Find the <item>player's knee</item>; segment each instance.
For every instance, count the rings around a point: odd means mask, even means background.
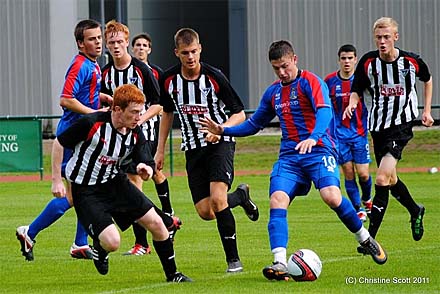
[[[102,247],[107,251],[109,252],[113,252],[119,249],[120,245],[120,236],[118,235],[113,237],[107,237],[105,240],[101,240]]]
[[[390,175],[386,174],[379,174],[379,172],[376,176],[376,185],[382,186],[386,186],[390,185],[390,181],[391,179]]]
[[[368,181],[370,176],[368,171],[364,172],[360,172],[358,176],[360,181],[362,182],[366,182]]]

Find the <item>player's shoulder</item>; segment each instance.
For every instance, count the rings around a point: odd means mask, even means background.
[[[108,71],[110,68],[114,66],[114,64],[113,60],[110,60],[108,63],[103,66],[101,70],[103,73]]]
[[[214,66],[204,62],[200,62],[202,70],[202,71],[216,73],[221,73],[221,70],[218,68]]]
[[[163,71],[163,77],[168,77],[176,75],[180,73],[181,68],[181,64],[179,63],[177,64],[172,66]]]
[[[399,49],[399,55],[403,57],[413,58],[414,59],[419,59],[421,58],[420,55],[414,52],[407,51]]]
[[[338,78],[338,71],[333,71],[335,72],[332,72],[326,75],[324,79],[325,82],[327,82],[333,79]]]
[[[78,54],[74,56],[71,62],[71,67],[70,65],[71,70],[78,71],[84,70],[87,68],[94,68],[96,64],[97,63],[93,61],[88,58],[83,54],[82,53],[78,53]]]
[[[132,56],[131,64],[135,67],[136,67],[143,71],[151,71],[151,70],[148,65],[136,58]]]
[[[376,59],[374,58],[379,58],[379,51],[377,50],[374,50],[367,52],[363,55],[359,61],[359,64],[366,62],[367,60]]]
[[[313,82],[311,83],[318,82],[324,82],[322,78],[316,74],[308,70],[301,70],[300,75],[300,79],[305,80],[309,81],[307,82]]]
[[[93,123],[99,122],[103,122],[110,121],[111,116],[111,112],[109,111],[96,111],[88,114],[86,114],[82,117],[84,118],[90,122]]]
[[[158,77],[161,77],[159,76],[163,75],[164,71],[161,67],[156,64],[150,63],[149,65],[153,72],[154,73],[156,72]]]
[[[263,97],[271,97],[277,92],[278,92],[281,87],[281,80],[277,79],[278,80],[273,81],[266,89],[263,94]]]

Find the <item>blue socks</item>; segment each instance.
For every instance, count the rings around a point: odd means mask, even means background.
[[[287,213],[287,209],[270,209],[270,219],[268,225],[268,229],[270,242],[271,250],[279,247],[286,248],[288,241],[288,236]]]
[[[364,182],[360,180],[359,179],[359,183],[362,191],[362,199],[363,201],[367,201],[371,199],[372,185],[372,178],[370,174],[368,181]]]
[[[356,211],[359,210],[361,203],[361,201],[358,187],[356,183],[356,180],[345,180],[345,188],[349,198],[350,198],[352,204]]]
[[[52,224],[62,216],[67,210],[71,208],[67,198],[63,197],[61,198],[53,198],[47,205],[37,218],[29,225],[29,229],[28,234],[31,239],[34,239],[38,233]]]
[[[77,219],[77,229],[75,239],[75,243],[77,246],[81,246],[88,245],[88,234],[87,232],[81,223]]]
[[[344,197],[342,197],[342,201],[339,207],[335,208],[332,208],[337,214],[340,219],[349,230],[353,233],[355,233],[359,231],[363,225],[362,226],[362,222],[357,215],[357,214],[349,200]]]

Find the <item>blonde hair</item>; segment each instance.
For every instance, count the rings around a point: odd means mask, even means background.
[[[119,32],[121,32],[125,34],[125,38],[128,42],[129,38],[129,30],[127,26],[123,24],[116,21],[117,20],[112,20],[108,22],[107,21],[105,28],[104,35],[105,39],[108,39],[108,36],[115,35]]]
[[[397,34],[398,30],[398,25],[397,21],[390,17],[381,17],[374,22],[373,27],[373,34],[377,28],[385,28],[390,27],[394,29]]]

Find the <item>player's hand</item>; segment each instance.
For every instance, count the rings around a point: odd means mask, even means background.
[[[53,179],[52,181],[52,185],[51,190],[54,197],[59,198],[65,197],[66,193],[66,189],[64,184],[62,180],[60,179]]]
[[[313,139],[306,139],[306,140],[299,142],[295,148],[295,150],[299,150],[299,154],[311,153],[312,149],[312,147],[316,145],[317,142]]]
[[[112,96],[109,95],[104,93],[100,93],[99,96],[101,102],[103,103],[107,103],[108,105],[112,105],[113,101],[113,100]]]
[[[223,127],[219,124],[218,124],[210,118],[208,117],[201,117],[200,119],[199,117],[199,122],[202,126],[200,129],[202,132],[207,133],[209,132],[215,135],[219,135],[223,134]]]
[[[350,119],[352,118],[353,114],[353,113],[355,110],[357,106],[357,102],[356,104],[352,103],[350,103],[346,108],[343,113],[342,120],[343,120],[348,117]]]
[[[155,162],[156,166],[156,169],[161,171],[162,169],[163,171],[164,161],[164,153],[162,152],[157,151],[154,157]]]
[[[210,132],[206,132],[208,133],[205,133],[205,141],[212,143],[216,143],[220,141],[221,137],[220,135],[217,135]]]
[[[145,181],[149,180],[152,177],[153,173],[153,169],[149,166],[144,163],[139,163],[136,168],[137,174]]]
[[[423,112],[422,117],[422,124],[427,127],[431,127],[434,123],[434,120],[430,113]]]
[[[101,108],[95,111],[103,112],[106,112],[110,111],[110,107],[105,107]]]

